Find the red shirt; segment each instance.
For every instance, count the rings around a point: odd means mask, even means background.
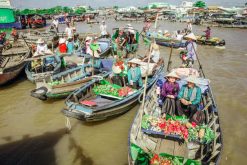
[[[66,53],[67,51],[67,47],[65,43],[59,45],[59,49],[60,53]]]

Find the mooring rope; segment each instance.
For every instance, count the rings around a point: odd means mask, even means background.
[[[65,117],[65,124],[66,128],[70,131],[71,129],[71,124],[69,118],[70,117]]]

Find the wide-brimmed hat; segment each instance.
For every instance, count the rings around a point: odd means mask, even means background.
[[[165,76],[166,78],[171,77],[178,79],[180,79],[180,78],[175,72],[171,72]]]
[[[132,33],[130,34],[135,34],[135,31],[131,29],[128,30],[128,32]]]
[[[92,37],[87,36],[85,40],[86,41],[92,40]]]
[[[59,44],[61,44],[66,43],[66,39],[64,38],[60,38],[59,40]]]
[[[132,63],[135,64],[140,65],[141,60],[135,58],[129,61],[128,62],[128,63]]]
[[[164,30],[164,34],[168,33],[169,31],[168,30]]]
[[[197,40],[196,35],[195,37],[194,33],[191,33],[187,35],[184,37],[186,38],[194,40]]]
[[[112,68],[113,73],[118,74],[122,72],[122,71],[119,66],[113,65]]]
[[[196,84],[198,83],[198,78],[195,76],[188,76],[185,80],[185,81],[190,82]]]
[[[158,30],[158,33],[162,33],[162,30]]]
[[[39,38],[36,43],[38,44],[42,44],[45,43],[44,39],[40,38]]]

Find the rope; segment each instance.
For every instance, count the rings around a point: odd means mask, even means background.
[[[65,124],[66,128],[70,131],[71,129],[71,125],[70,121],[68,117],[65,117]]]

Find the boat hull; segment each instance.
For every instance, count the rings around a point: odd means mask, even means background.
[[[19,68],[13,71],[8,72],[6,73],[0,74],[0,85],[3,85],[16,78],[21,72],[24,68],[25,65],[24,65]]]

